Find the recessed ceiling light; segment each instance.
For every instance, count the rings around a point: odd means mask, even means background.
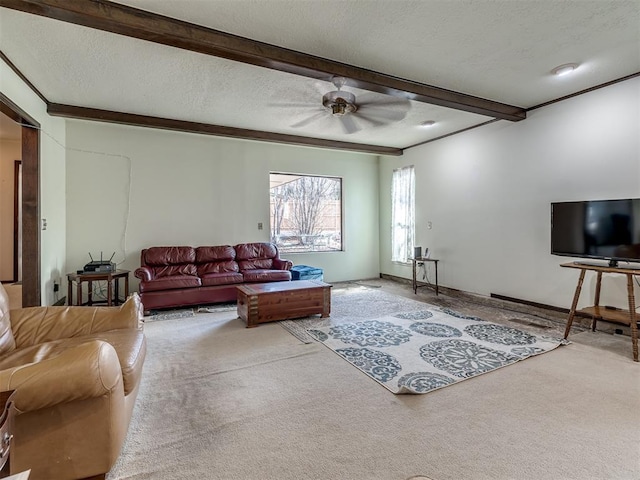
[[[563,76],[571,73],[577,69],[579,64],[575,63],[567,63],[569,64],[565,64],[558,66],[551,70],[551,74],[558,76]]]
[[[425,128],[429,128],[433,127],[436,123],[436,122],[432,120],[427,120],[429,121],[425,121],[420,124],[420,127]]]

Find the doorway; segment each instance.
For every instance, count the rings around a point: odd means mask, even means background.
[[[20,203],[16,189],[21,187],[21,181],[16,177],[20,173],[16,169],[21,161],[21,129],[20,125],[4,114],[0,112],[0,182],[1,186],[0,191],[0,282],[5,283],[12,283],[20,281],[19,273],[16,269],[18,263],[16,253],[17,243],[21,241],[17,238],[19,233],[16,229],[19,225],[18,213],[16,207],[20,207]]]
[[[19,129],[19,145],[18,149],[19,157],[11,159],[13,167],[13,185],[18,187],[20,196],[16,209],[14,191],[11,198],[12,209],[10,234],[13,239],[11,251],[12,260],[9,264],[13,279],[22,278],[22,305],[25,307],[41,305],[40,238],[40,187],[40,140],[39,123],[4,95],[0,92],[0,115],[7,116],[7,122],[13,128]],[[19,232],[16,231],[15,221],[19,222],[18,228]],[[16,160],[20,160],[20,165],[16,165]],[[14,257],[19,251],[19,259]],[[21,263],[16,266],[16,260]],[[16,219],[17,214],[20,218]]]

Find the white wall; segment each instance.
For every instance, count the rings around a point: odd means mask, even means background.
[[[410,278],[411,268],[390,262],[390,183],[393,168],[414,164],[416,171],[416,244],[430,249],[434,258],[440,259],[439,280],[442,285],[484,295],[492,293],[568,308],[577,282],[578,270],[560,268],[559,264],[576,260],[550,255],[550,202],[557,201],[640,197],[640,77],[532,111],[524,122],[513,123],[502,121],[405,151],[405,155],[399,158],[381,157],[380,178],[381,269],[383,273]],[[626,281],[622,276],[607,276],[603,281],[603,303],[626,306]],[[588,277],[581,299],[582,306],[592,302],[595,278]],[[427,222],[432,222],[432,229],[427,229]]]
[[[47,230],[41,232],[41,302],[46,305],[54,303],[56,299],[53,292],[53,282],[61,280],[66,272],[65,241],[66,230],[65,191],[65,151],[64,147],[65,123],[63,119],[51,117],[46,112],[46,104],[0,59],[0,91],[41,125],[40,144],[40,174],[41,178],[40,195],[40,216],[47,219]]]
[[[270,171],[337,176],[343,178],[344,239],[345,252],[285,255],[295,263],[323,267],[326,280],[331,282],[375,277],[379,276],[378,213],[378,156],[212,137],[208,136],[84,121],[70,120],[67,124],[67,246],[68,266],[75,271],[89,261],[88,251],[95,257],[102,251],[107,257],[116,252],[114,259],[121,268],[133,270],[138,267],[140,250],[149,246],[172,245],[216,245],[269,240],[269,175]],[[257,230],[258,222],[263,222],[264,230]]]

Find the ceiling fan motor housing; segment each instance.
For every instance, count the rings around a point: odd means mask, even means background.
[[[341,116],[347,113],[351,113],[356,111],[357,107],[355,103],[355,95],[349,92],[348,92],[338,90],[329,92],[323,96],[322,100],[323,106],[331,110],[332,114]]]

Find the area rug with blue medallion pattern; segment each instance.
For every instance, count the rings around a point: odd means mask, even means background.
[[[423,394],[515,363],[526,358],[548,352],[563,344],[570,343],[561,338],[534,334],[510,327],[485,321],[480,318],[461,314],[446,308],[434,307],[430,309],[397,314],[381,318],[308,329],[308,333],[343,358],[395,394]]]

